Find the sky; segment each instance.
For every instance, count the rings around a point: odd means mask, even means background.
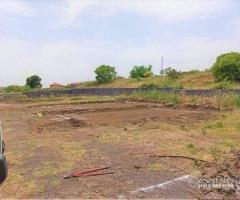
[[[211,67],[218,55],[225,52],[240,51],[240,0],[0,0],[0,86],[15,84],[24,85],[27,77],[34,74],[39,74],[45,87],[54,82],[65,83],[77,82],[95,79],[94,69],[98,66],[104,64],[115,66],[119,76],[128,77],[130,69],[135,65],[152,65],[154,73],[159,74],[161,66],[161,55],[164,59],[164,67],[171,67],[183,71],[195,69],[202,70]]]

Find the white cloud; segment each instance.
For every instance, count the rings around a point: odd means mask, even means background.
[[[151,15],[156,17],[162,20],[167,22],[178,21],[189,19],[193,17],[197,17],[206,15],[210,14],[214,11],[223,8],[223,7],[225,3],[224,1],[217,0],[219,1],[214,0],[210,1],[196,0],[164,0],[158,1],[154,0],[148,1],[138,1],[134,0],[136,1],[126,1],[122,3],[118,3],[127,9],[147,15]]]
[[[85,13],[96,14],[100,16],[111,16],[119,12],[124,11],[128,11],[137,13],[142,15],[151,16],[163,22],[178,22],[184,20],[190,19],[196,17],[205,17],[210,14],[217,10],[220,10],[226,6],[227,2],[222,0],[210,0],[212,1],[195,0],[133,0],[129,1],[125,0],[120,1],[106,0],[105,1],[99,0],[67,0],[69,1],[64,1],[61,9],[57,11],[58,16],[61,21],[57,24],[62,26],[73,25],[79,21],[80,16]]]
[[[54,26],[59,26],[72,25],[79,16],[84,13],[88,11],[88,9],[92,8],[98,5],[100,3],[96,0],[84,0],[86,1],[79,0],[81,1],[74,0],[70,0],[68,1],[64,1],[64,2],[56,11],[57,16],[60,17],[60,21]]]
[[[4,14],[18,15],[25,16],[32,16],[34,13],[33,9],[24,1],[20,0],[1,0],[0,3],[0,12]]]

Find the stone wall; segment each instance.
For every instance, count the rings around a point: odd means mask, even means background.
[[[29,92],[25,92],[24,95],[26,95],[31,98],[43,97],[52,96],[74,95],[107,95],[112,96],[114,95],[131,94],[135,92],[142,92],[151,90],[152,89],[140,88],[79,88],[77,89],[71,89],[51,90],[42,90]],[[240,89],[234,89],[230,90],[224,89],[220,90],[212,89],[182,89],[164,88],[160,88],[158,89],[154,89],[155,91],[164,92],[173,92],[181,94],[189,95],[206,96],[210,96],[218,94],[220,95],[229,94],[235,94],[240,95]]]

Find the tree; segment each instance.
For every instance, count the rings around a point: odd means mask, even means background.
[[[163,74],[171,78],[175,79],[179,77],[180,73],[180,71],[179,73],[176,69],[169,67],[165,69],[164,69],[162,73]]]
[[[236,52],[229,52],[231,53],[226,53],[221,55],[217,57],[216,61],[212,67],[211,70],[217,82],[224,81],[233,81],[240,82],[240,53]]]
[[[97,67],[95,71],[96,75],[96,80],[101,83],[108,82],[114,80],[116,78],[117,72],[115,71],[115,67],[113,67],[106,65],[102,65],[98,67]]]
[[[148,66],[134,66],[132,70],[130,72],[130,78],[134,78],[136,79],[149,77],[153,75],[152,70],[152,66],[150,65]]]
[[[26,79],[26,85],[30,87],[31,88],[41,88],[42,86],[41,82],[41,78],[39,77],[40,76],[35,75],[31,76]]]

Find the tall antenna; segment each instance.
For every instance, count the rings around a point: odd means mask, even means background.
[[[163,56],[161,56],[161,73],[160,71],[161,75],[162,77],[163,75],[163,71],[164,63]]]

